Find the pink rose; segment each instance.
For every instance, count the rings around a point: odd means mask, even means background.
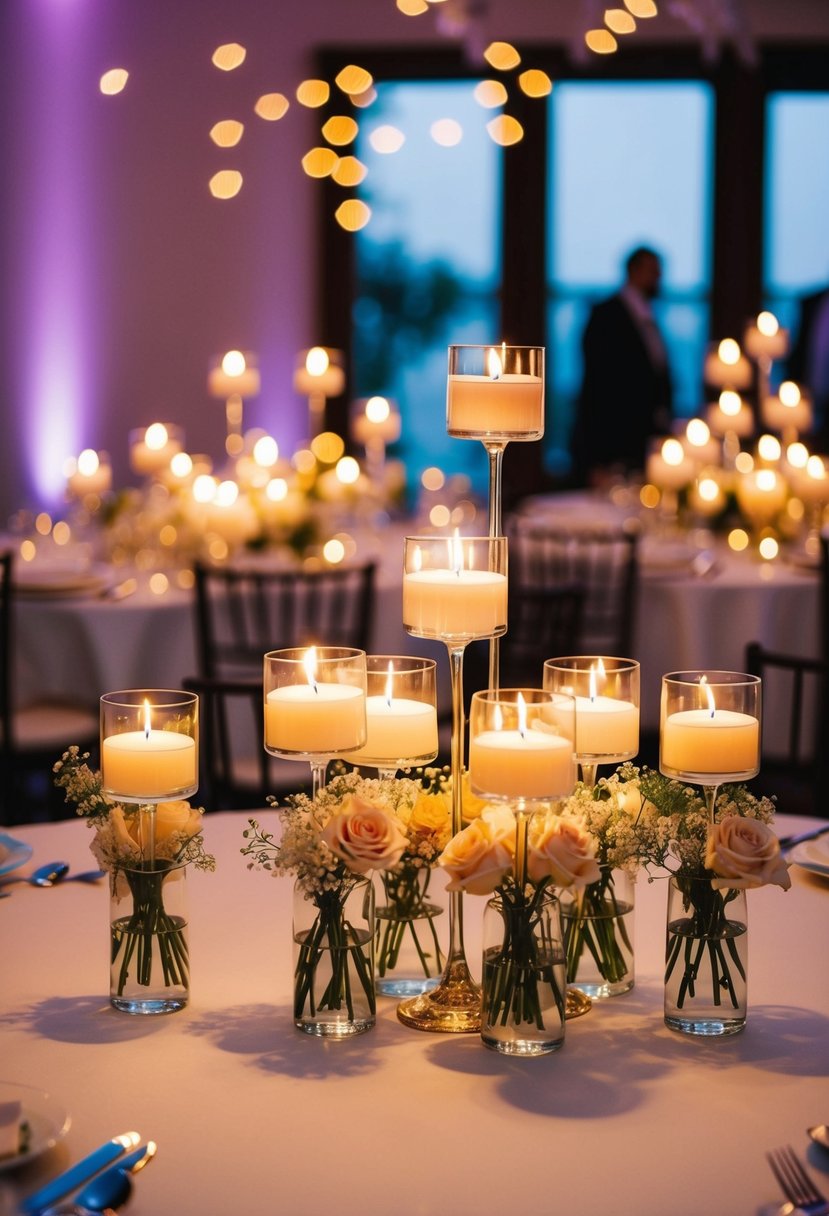
[[[557,887],[582,887],[599,880],[600,868],[595,859],[595,843],[590,835],[577,824],[553,814],[537,816],[531,821],[528,836],[527,873],[531,882],[538,883],[545,878],[551,878]]]
[[[735,888],[748,889],[770,884],[776,884],[787,890],[792,883],[788,874],[788,864],[782,856],[778,840],[769,826],[761,821],[737,816],[728,816],[710,827],[706,845],[705,866],[717,876],[711,880],[714,889]]]
[[[447,885],[448,892],[462,890],[475,895],[490,895],[512,869],[515,834],[514,817],[508,812],[504,815],[492,814],[488,809],[483,817],[476,819],[451,839],[437,863],[449,873],[450,881]]]
[[[322,830],[321,838],[334,854],[343,860],[350,869],[359,874],[365,874],[372,870],[386,870],[395,867],[406,847],[407,838],[396,819],[385,810],[370,803],[353,794],[348,794]]]

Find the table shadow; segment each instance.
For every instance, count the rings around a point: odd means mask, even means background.
[[[74,1043],[96,1046],[144,1038],[158,1031],[165,1018],[127,1015],[114,1009],[105,997],[93,995],[70,997],[54,997],[45,999],[25,1008],[0,1013],[0,1025],[26,1026],[43,1038],[59,1042]]]
[[[188,1032],[206,1037],[220,1050],[250,1057],[252,1065],[265,1072],[298,1078],[323,1079],[334,1076],[345,1077],[364,1075],[377,1067],[377,1050],[389,1046],[390,1036],[384,1033],[380,1019],[373,1031],[341,1040],[321,1038],[301,1033],[294,1027],[291,1007],[287,1005],[249,1004],[212,1012],[190,1020],[187,1026]]]

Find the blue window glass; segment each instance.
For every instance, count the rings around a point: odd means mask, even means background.
[[[548,374],[552,380],[551,411],[545,441],[548,464],[554,468],[566,466],[569,437],[582,374],[581,337],[591,305],[621,285],[625,254],[641,243],[655,248],[663,257],[662,297],[655,311],[668,346],[674,382],[675,413],[689,416],[701,405],[701,371],[708,334],[711,251],[714,99],[710,86],[697,82],[619,83],[565,82],[555,87],[549,102],[547,289],[548,293]]]
[[[377,100],[361,118],[356,154],[369,170],[359,192],[372,209],[372,220],[356,237],[356,290],[352,321],[352,366],[357,395],[383,394],[398,400],[403,420],[402,436],[392,453],[405,461],[412,489],[424,468],[437,465],[447,472],[466,472],[479,490],[486,487],[487,463],[481,444],[459,442],[446,436],[445,415],[447,348],[451,343],[486,343],[498,340],[501,247],[500,148],[490,140],[485,123],[493,116],[474,101],[471,82],[388,82],[377,85]],[[406,134],[400,150],[389,154],[374,149],[372,135],[386,124]],[[447,117],[460,124],[461,141],[448,147],[435,142],[432,124]]]
[[[829,280],[829,93],[781,93],[769,95],[766,112],[766,144],[764,229],[764,294],[767,305],[785,326],[795,326],[798,317],[797,297],[824,287]]]

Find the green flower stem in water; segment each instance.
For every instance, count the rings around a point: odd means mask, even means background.
[[[122,870],[132,896],[132,912],[112,922],[111,964],[114,968],[118,964],[117,996],[122,996],[129,981],[131,966],[135,969],[134,982],[143,987],[152,985],[153,955],[157,949],[166,987],[179,986],[187,989],[189,982],[189,955],[185,930],[187,924],[181,917],[169,915],[163,906],[163,882],[175,867],[173,863],[157,861],[153,867]]]
[[[543,923],[542,906],[546,889],[545,884],[534,887],[501,887],[497,899],[504,926],[504,938],[500,948],[487,954],[485,961],[492,982],[485,986],[484,1021],[492,1026],[506,1026],[535,1025],[539,1031],[544,1029],[544,1004],[539,986],[543,986],[544,994],[549,987],[560,1018],[564,1019],[564,996],[555,974],[555,964],[562,961],[556,945],[545,933],[537,933],[537,926]]]
[[[624,917],[632,908],[629,904],[619,901],[615,888],[612,867],[602,865],[602,877],[596,882],[588,885],[574,897],[572,904],[563,910],[567,957],[567,983],[575,983],[584,948],[590,952],[600,976],[609,984],[620,984],[628,974],[628,958],[632,956],[633,950]]]
[[[676,1008],[683,1009],[686,999],[693,1000],[697,995],[697,983],[703,960],[707,954],[711,975],[713,1005],[720,1007],[725,993],[734,1009],[740,1008],[740,996],[736,990],[731,970],[731,963],[744,984],[747,977],[735,938],[735,932],[744,933],[744,925],[734,925],[726,915],[726,907],[738,894],[736,889],[714,890],[708,880],[701,878],[684,879],[678,875],[675,880],[683,895],[683,906],[690,916],[670,922],[668,929],[665,982],[669,981],[678,963],[682,965],[682,976],[677,990]]]
[[[378,925],[383,922],[378,937],[377,973],[380,978],[394,970],[397,965],[406,934],[410,934],[425,978],[441,975],[444,960],[440,948],[434,921],[436,906],[425,901],[432,872],[427,868],[404,864],[399,869],[381,873],[386,902],[386,906],[377,910]],[[422,943],[418,934],[418,927],[426,936],[426,945]],[[419,878],[423,873],[425,877],[422,885]]]
[[[355,1019],[351,971],[352,966],[365,995],[370,1013],[377,1012],[370,961],[363,951],[371,946],[368,930],[357,930],[345,917],[344,908],[345,902],[352,889],[352,884],[344,884],[337,889],[315,894],[313,901],[318,910],[311,928],[299,939],[294,991],[294,1015],[297,1019],[303,1016],[308,1001],[311,1016],[316,1016],[318,1010],[338,1010],[346,1007],[349,1019]],[[326,957],[332,973],[323,992],[316,996],[316,978],[319,965]]]

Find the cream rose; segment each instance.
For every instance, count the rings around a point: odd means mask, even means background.
[[[490,895],[511,870],[513,862],[515,828],[513,816],[506,811],[507,819],[488,811],[482,817],[475,820],[451,839],[437,863],[448,872],[450,879],[446,890],[453,891],[464,890],[470,894]]]
[[[419,833],[436,835],[440,837],[448,835],[451,822],[451,807],[448,797],[442,793],[424,793],[419,795],[413,808],[409,822],[410,829]]]
[[[705,866],[717,876],[711,880],[714,889],[735,888],[748,889],[770,884],[776,884],[787,890],[791,885],[787,863],[781,853],[778,840],[769,826],[761,821],[737,816],[728,816],[710,827],[706,845]]]
[[[201,831],[202,823],[201,812],[192,808],[186,800],[161,802],[156,805],[154,817],[155,825],[154,829],[156,850],[163,857],[168,855],[167,845],[175,845],[175,853],[182,842],[196,836]],[[120,808],[115,807],[109,812],[115,834],[120,843],[126,846],[133,842],[137,845],[141,846],[141,815],[137,813],[132,814],[127,821]]]
[[[468,772],[464,771],[462,779],[462,819],[468,823],[479,818],[489,805],[485,800],[480,798],[472,792]]]
[[[368,802],[353,794],[348,794],[321,832],[321,838],[334,854],[342,859],[350,869],[359,874],[365,874],[372,870],[386,870],[395,867],[406,847],[407,839],[396,820],[387,811]]]
[[[595,843],[590,835],[579,825],[553,814],[534,818],[531,822],[528,835],[527,872],[531,881],[538,883],[545,878],[551,878],[557,887],[583,887],[600,879],[600,868],[595,859]]]

